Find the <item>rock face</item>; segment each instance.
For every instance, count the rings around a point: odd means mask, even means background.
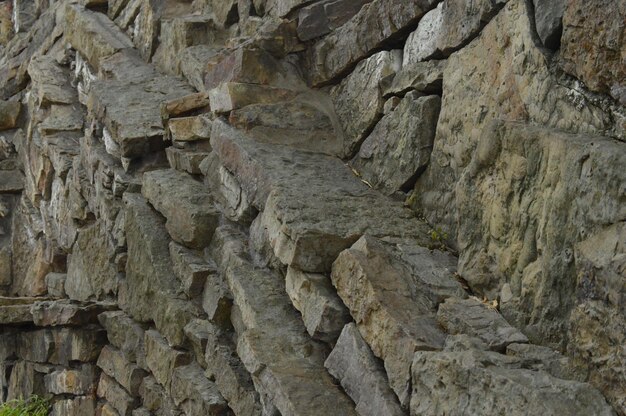
[[[0,402],[36,395],[49,399],[52,416],[253,416],[530,414],[626,416],[626,142],[624,1],[462,0],[17,0],[0,2]]]

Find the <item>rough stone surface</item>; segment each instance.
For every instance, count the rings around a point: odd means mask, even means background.
[[[338,379],[343,387],[356,404],[356,410],[359,415],[366,416],[382,415],[399,416],[405,414],[401,407],[395,395],[388,385],[386,373],[359,333],[354,323],[350,323],[345,326],[333,350],[325,362],[325,366],[334,377]]]
[[[567,4],[564,0],[549,1],[541,0],[533,0],[535,11],[534,18],[537,32],[544,46],[556,50],[560,45],[563,26],[562,25],[562,20]]]

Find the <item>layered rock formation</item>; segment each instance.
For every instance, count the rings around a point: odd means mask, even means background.
[[[329,415],[626,415],[626,133],[624,1],[460,0],[14,0],[0,3],[0,401],[37,394],[49,397],[56,416]]]

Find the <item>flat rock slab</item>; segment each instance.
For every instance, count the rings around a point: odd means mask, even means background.
[[[0,170],[0,193],[20,193],[24,188],[24,175],[20,171],[16,170]]]
[[[438,322],[451,334],[465,334],[476,337],[482,341],[492,350],[503,352],[510,343],[524,343],[528,342],[528,338],[517,329],[513,327],[495,310],[490,308],[486,305],[476,299],[472,298],[462,299],[451,297],[440,305],[437,315]]]
[[[386,373],[381,365],[359,333],[354,323],[349,323],[344,328],[334,348],[325,362],[325,366],[334,377],[339,380],[343,388],[356,404],[356,412],[362,416],[376,416],[381,415],[398,416],[405,415],[394,393],[389,386]]]
[[[208,190],[202,183],[197,181],[187,174],[172,169],[150,171],[144,174],[142,192],[147,199],[167,220],[165,226],[174,240],[186,246],[197,248],[208,246],[219,219],[219,212],[215,207],[214,201]]]
[[[423,62],[419,62],[405,66],[398,72],[382,81],[382,92],[384,97],[388,98],[392,96],[402,96],[411,90],[416,90],[428,94],[432,93],[437,94],[441,94],[443,86],[443,75],[447,62],[446,60],[431,60]]]
[[[158,76],[143,82],[132,83],[125,80],[112,80],[96,81],[91,84],[88,107],[91,113],[101,120],[111,134],[112,139],[119,147],[121,156],[131,158],[137,157],[163,149],[167,145],[163,140],[165,132],[161,116],[161,107],[162,103],[187,95],[193,92],[192,88],[178,78],[166,76]]]
[[[435,319],[435,313],[437,302],[437,290],[427,283],[431,275],[440,276],[444,279],[450,272],[448,263],[432,255],[423,260],[425,273],[413,274],[408,266],[404,265],[401,259],[391,253],[382,242],[365,235],[350,248],[342,252],[333,265],[331,277],[338,294],[350,311],[362,336],[372,349],[375,355],[383,360],[390,384],[403,406],[408,406],[410,394],[410,364],[415,351],[426,350],[437,350],[443,348],[445,337]]]
[[[55,301],[49,301],[35,302],[32,307],[33,323],[38,326],[82,326],[91,323],[97,322],[97,316],[102,312],[115,308],[114,304],[95,303],[79,304],[64,300],[59,300]]]
[[[295,150],[284,146],[258,143],[221,121],[215,120],[211,142],[223,165],[234,174],[254,205],[263,211],[263,224],[268,230],[269,240],[275,254],[281,262],[309,272],[328,272],[339,252],[353,244],[360,236],[366,233],[376,236],[411,236],[427,243],[426,226],[415,218],[408,209],[366,186],[338,159],[323,155]]]

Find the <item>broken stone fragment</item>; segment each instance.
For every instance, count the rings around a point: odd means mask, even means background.
[[[299,10],[297,33],[301,41],[307,41],[325,35],[345,23],[357,13],[363,6],[373,0],[324,0],[303,8]]]
[[[203,173],[200,166],[203,160],[208,157],[210,151],[187,149],[181,149],[174,147],[167,147],[166,152],[167,158],[171,168],[183,172],[193,175],[199,175]],[[208,143],[208,141],[204,143]]]
[[[248,105],[260,103],[265,104],[286,101],[295,98],[296,93],[290,90],[261,85],[228,82],[228,83],[221,84],[217,87],[210,90],[209,95],[212,110],[217,113],[226,113],[244,107]]]
[[[98,384],[97,393],[98,397],[106,400],[117,412],[121,416],[131,416],[132,410],[139,406],[139,398],[133,398],[125,389],[112,378],[106,374],[102,373]]]
[[[54,394],[90,395],[96,392],[97,376],[95,365],[91,364],[83,364],[79,367],[74,369],[62,369],[56,370],[46,375],[44,379],[47,391]]]
[[[202,369],[196,362],[176,368],[172,374],[171,389],[171,395],[174,400],[174,403],[178,406],[188,415],[224,416],[229,414],[228,405],[215,384],[206,377]]]
[[[97,361],[97,365],[104,373],[113,378],[132,396],[137,396],[139,392],[139,388],[142,381],[147,373],[135,364],[130,362],[123,352],[108,345],[103,348]]]
[[[555,51],[560,45],[562,32],[563,28],[562,23],[563,15],[567,6],[567,1],[563,0],[533,0],[534,8],[535,12],[534,16],[537,33],[544,46]]]
[[[200,92],[198,93],[194,93],[168,101],[162,104],[161,111],[162,118],[166,119],[186,116],[187,113],[199,111],[203,113],[210,111],[210,101],[206,92]]]
[[[280,65],[270,54],[261,49],[245,47],[240,47],[233,51],[224,52],[219,58],[207,65],[204,81],[204,86],[207,91],[217,87],[221,84],[230,82],[267,85],[280,85],[280,81],[284,78]]]
[[[173,268],[174,272],[181,283],[183,291],[191,298],[199,296],[202,292],[208,275],[215,272],[215,266],[210,265],[200,257],[197,253],[174,242],[170,242],[169,246],[170,256],[172,260]]]
[[[100,324],[105,328],[108,339],[111,344],[122,351],[129,360],[136,363],[142,368],[146,369],[145,359],[144,330],[141,325],[131,319],[122,311],[111,311],[100,314],[98,317]]]
[[[73,303],[67,300],[57,300],[53,301],[40,301],[33,304],[31,310],[33,318],[33,323],[38,326],[83,326],[97,321],[97,316],[101,313],[107,310],[113,309],[115,305],[111,303],[106,304],[102,303],[80,304]]]
[[[333,377],[338,379],[343,388],[356,404],[356,412],[362,416],[376,416],[381,415],[398,416],[405,415],[394,393],[389,386],[386,373],[381,365],[359,333],[354,323],[349,323],[343,329],[337,343],[325,362],[325,366]]]
[[[179,367],[189,364],[193,358],[189,353],[175,349],[169,346],[164,338],[156,331],[148,329],[145,333],[146,362],[149,369],[159,383],[164,387],[169,390],[173,375],[174,370]]]
[[[174,141],[182,142],[207,141],[210,139],[210,134],[212,123],[209,117],[204,115],[197,116],[193,116],[177,118],[173,118],[168,121],[167,125],[169,133],[169,138]]]
[[[447,60],[430,60],[423,62],[419,62],[405,66],[397,73],[384,79],[382,82],[383,97],[387,98],[391,96],[403,96],[411,90],[415,90],[427,94],[441,94],[443,86],[443,75]]]

